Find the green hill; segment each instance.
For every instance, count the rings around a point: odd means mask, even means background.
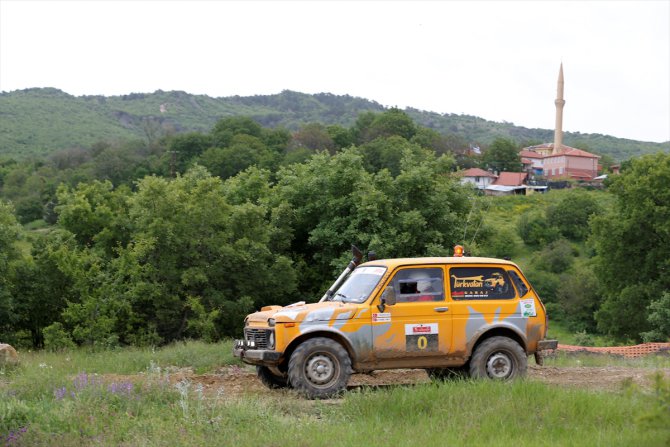
[[[368,111],[378,112],[386,109],[382,105],[365,99],[324,93],[311,95],[286,90],[279,94],[244,97],[239,96],[216,98],[176,91],[166,92],[159,90],[153,93],[136,93],[120,96],[73,96],[54,88],[38,88],[0,93],[0,155],[19,158],[50,153],[74,147],[91,147],[95,142],[139,138],[149,138],[170,132],[194,131],[209,131],[216,121],[223,117],[237,115],[250,116],[264,126],[274,127],[280,126],[295,130],[305,123],[313,122],[351,126],[360,112]],[[473,144],[486,145],[499,136],[511,138],[521,144],[547,142],[553,140],[553,129],[530,129],[507,123],[492,122],[475,116],[451,114],[441,114],[408,108],[406,112],[419,124],[446,134],[457,134]],[[608,155],[617,160],[622,160],[647,153],[670,150],[670,142],[654,143],[623,139],[605,135],[573,133],[567,132],[564,137],[565,144]]]

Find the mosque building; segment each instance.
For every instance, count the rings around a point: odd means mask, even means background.
[[[537,176],[543,176],[550,179],[569,179],[589,181],[595,178],[598,174],[598,162],[599,156],[585,151],[562,144],[563,134],[562,128],[564,100],[564,86],[563,67],[561,62],[558,80],[556,104],[556,116],[554,138],[553,143],[547,143],[523,148],[520,153],[524,165],[529,172]]]

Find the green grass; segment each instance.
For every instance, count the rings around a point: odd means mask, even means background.
[[[650,374],[654,371],[660,368],[670,369],[670,356],[666,355],[650,355],[639,358],[627,358],[623,357],[597,353],[569,353],[559,352],[545,358],[543,363],[547,366],[572,367],[582,366],[583,367],[614,367],[637,368],[648,369]]]
[[[562,344],[575,345],[580,346],[580,334],[574,332],[567,329],[560,321],[550,320],[547,338],[552,339],[557,339]],[[593,346],[616,346],[616,343],[605,336],[589,334],[589,338],[593,342]]]
[[[354,446],[374,444],[408,446],[479,445],[663,446],[669,439],[668,424],[644,425],[640,420],[641,416],[657,414],[659,407],[653,396],[632,388],[618,392],[567,389],[532,381],[501,383],[489,381],[453,381],[436,384],[361,388],[348,391],[341,398],[328,401],[306,401],[291,391],[229,393],[225,388],[205,392],[194,383],[183,382],[177,387],[165,380],[168,367],[192,367],[197,370],[212,372],[223,365],[236,363],[230,355],[230,342],[211,344],[188,342],[169,346],[159,350],[125,349],[96,353],[77,350],[58,354],[21,352],[22,364],[18,369],[1,371],[0,380],[0,445],[33,446],[125,445],[130,446],[221,445],[270,446]],[[101,374],[121,374],[112,382]]]

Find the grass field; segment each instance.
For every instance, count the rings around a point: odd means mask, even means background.
[[[665,411],[655,393],[628,386],[613,392],[561,387],[529,380],[512,383],[498,383],[487,381],[459,381],[378,387],[362,387],[347,391],[341,398],[325,401],[306,401],[291,391],[267,391],[257,387],[240,393],[228,388],[204,388],[200,382],[178,378],[182,368],[192,368],[196,374],[226,374],[247,368],[238,364],[230,354],[230,343],[209,344],[189,342],[154,350],[126,349],[94,353],[78,350],[59,354],[22,352],[19,368],[1,370],[0,380],[0,445],[19,446],[70,446],[93,445],[154,446],[244,445],[249,446],[351,446],[375,444],[391,444],[400,446],[489,445],[546,445],[661,446],[670,441],[670,433],[657,417]],[[632,365],[646,367],[651,375],[657,367],[669,367],[670,359],[665,363]],[[647,414],[656,425],[642,421]]]

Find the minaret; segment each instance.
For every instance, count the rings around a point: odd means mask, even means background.
[[[564,87],[563,68],[561,62],[559,73],[557,88],[557,97],[555,101],[556,108],[556,112],[555,133],[552,154],[561,153],[563,132],[562,131],[562,122],[563,108],[565,104],[565,100],[563,99],[564,91]]]

